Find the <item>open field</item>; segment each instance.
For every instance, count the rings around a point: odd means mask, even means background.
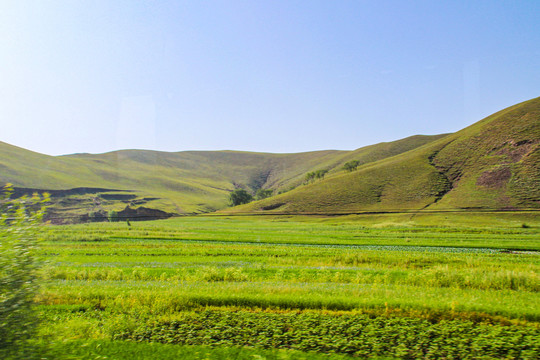
[[[41,342],[48,344],[54,354],[50,358],[149,358],[196,358],[283,359],[322,358],[343,359],[349,357],[422,358],[537,358],[540,353],[540,224],[537,213],[479,214],[404,214],[338,217],[186,217],[153,222],[92,224],[49,227],[40,251],[51,263],[42,271],[45,281],[38,299],[43,321]]]

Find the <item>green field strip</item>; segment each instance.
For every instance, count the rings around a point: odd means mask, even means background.
[[[326,248],[347,249],[369,250],[378,251],[399,251],[430,252],[457,253],[467,253],[471,252],[486,253],[493,253],[500,252],[500,249],[494,248],[472,247],[453,247],[437,246],[439,247],[424,245],[426,246],[418,246],[372,245],[355,245],[328,243],[329,244],[313,244],[257,241],[237,241],[233,240],[227,241],[218,241],[210,239],[206,240],[198,239],[195,240],[175,238],[128,238],[111,236],[110,240],[138,241],[136,240],[167,241],[171,241],[190,244],[190,243],[201,244],[208,243],[226,245],[226,244],[245,245],[270,246],[285,246],[308,247]],[[540,255],[540,252],[532,251],[529,253]]]
[[[348,310],[382,308],[388,307],[405,310],[416,310],[442,312],[475,312],[515,319],[521,319],[536,322],[540,321],[540,303],[536,292],[438,288],[427,288],[419,286],[358,284],[316,283],[284,283],[280,281],[258,282],[217,282],[185,282],[176,284],[165,281],[72,281],[53,281],[48,287],[48,292],[63,294],[54,302],[68,304],[98,304],[103,309],[109,308],[113,311],[130,311],[128,305],[143,308],[155,313],[175,311],[206,306],[234,306],[254,308]]]
[[[265,246],[288,246],[311,247],[341,248],[346,249],[376,250],[391,251],[415,251],[438,252],[460,253],[473,252],[496,252],[502,250],[531,250],[530,253],[535,255],[540,249],[540,245],[514,245],[506,246],[502,245],[491,248],[481,247],[483,246],[472,247],[467,245],[457,246],[440,246],[418,245],[372,245],[362,244],[354,245],[334,243],[298,243],[288,242],[250,241],[246,241],[228,240],[222,241],[210,239],[197,239],[148,237],[130,238],[112,236],[108,238],[112,240],[131,241],[135,241],[139,240],[146,241],[172,241],[180,243],[192,243],[201,244],[205,243],[222,244],[254,245]],[[372,243],[377,241],[366,235],[366,237]],[[356,238],[350,242],[355,242],[359,239]],[[521,237],[520,241],[526,240]],[[531,237],[535,240],[537,238]]]

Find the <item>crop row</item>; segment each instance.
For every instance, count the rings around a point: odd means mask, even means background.
[[[351,354],[357,356],[392,356],[405,359],[422,359],[460,358],[464,359],[513,358],[538,358],[540,354],[540,329],[532,326],[512,326],[496,325],[457,320],[444,320],[433,323],[426,320],[402,317],[374,317],[364,314],[340,315],[336,316],[319,313],[268,313],[240,311],[235,312],[207,310],[202,312],[182,312],[173,320],[154,320],[142,325],[124,320],[116,324],[113,338],[178,344],[228,346],[255,346],[265,348],[289,348],[304,351],[329,352]]]
[[[468,253],[453,253],[414,251],[410,249],[406,251],[385,249],[343,248],[329,248],[321,246],[299,247],[287,247],[279,245],[249,245],[205,243],[187,243],[164,240],[159,241],[155,240],[151,241],[132,240],[119,242],[113,241],[86,243],[47,242],[42,244],[42,251],[50,260],[83,264],[87,262],[106,263],[112,261],[117,262],[152,262],[157,261],[165,263],[186,262],[196,263],[214,261],[242,261],[252,263],[303,266],[360,266],[365,265],[371,268],[403,268],[418,269],[440,265],[455,267],[500,269],[504,268],[521,270],[540,264],[540,253],[483,253],[475,249]]]
[[[139,223],[128,226],[123,223],[113,223],[89,224],[65,227],[56,227],[44,234],[49,240],[72,241],[101,241],[115,239],[160,239],[198,241],[219,241],[249,243],[340,245],[433,246],[458,247],[471,247],[540,249],[538,241],[538,230],[534,228],[468,228],[392,226],[377,228],[362,226],[352,223],[341,224],[285,219],[278,221],[274,219],[230,219],[196,217],[176,219],[151,223]]]
[[[256,349],[294,349],[308,352],[297,354],[337,353],[355,356],[435,359],[440,358],[538,358],[540,342],[540,253],[540,235],[536,226],[525,228],[520,227],[458,228],[431,226],[387,226],[378,228],[326,219],[192,217],[145,223],[104,223],[52,228],[44,234],[41,251],[50,264],[42,272],[44,285],[37,299],[45,322],[41,330],[43,337],[102,345],[104,349],[149,349],[151,343],[177,344],[178,348],[151,346],[154,350],[182,353],[185,346],[214,346],[228,354],[246,346]],[[94,356],[110,356],[95,346]]]
[[[337,360],[353,359],[353,357],[340,354],[320,354],[312,352],[303,352],[286,349],[267,349],[244,347],[223,347],[201,346],[125,341],[87,340],[75,340],[47,343],[48,350],[43,354],[42,359],[94,360],[99,359],[130,360],[139,359],[179,359],[202,360],[221,360],[225,359],[246,360]]]
[[[39,297],[40,303],[46,305],[85,305],[95,308],[124,313],[136,311],[142,313],[167,314],[188,309],[209,306],[233,306],[251,308],[310,309],[352,310],[357,309],[398,309],[404,311],[417,310],[435,314],[445,312],[452,318],[454,314],[469,313],[480,313],[488,316],[535,321],[540,321],[540,309],[536,292],[440,288],[426,288],[422,286],[385,285],[377,284],[366,285],[329,283],[285,283],[281,281],[253,282],[193,282],[175,283],[168,281],[121,281],[59,281],[51,282]]]
[[[353,269],[304,268],[292,267],[261,267],[233,266],[229,263],[224,266],[199,265],[191,266],[183,264],[178,264],[173,268],[163,268],[161,263],[148,264],[144,267],[138,266],[125,268],[126,263],[120,263],[113,267],[56,267],[47,269],[43,273],[44,279],[65,280],[82,280],[169,281],[173,283],[196,282],[260,282],[272,280],[287,283],[331,283],[367,285],[403,285],[444,288],[492,290],[507,290],[540,292],[540,275],[533,271],[498,270],[490,271],[483,269],[466,269],[449,271],[446,267],[437,267],[424,270],[408,271],[396,271],[365,269],[361,268]]]

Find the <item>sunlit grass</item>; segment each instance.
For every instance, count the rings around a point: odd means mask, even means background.
[[[512,357],[540,353],[540,349],[531,347],[538,332],[540,319],[540,254],[540,235],[535,223],[529,228],[479,224],[475,227],[414,225],[399,223],[388,226],[368,226],[351,219],[307,218],[303,217],[255,218],[194,217],[130,225],[119,223],[52,227],[47,234],[40,251],[51,263],[41,273],[46,283],[37,299],[45,321],[41,334],[47,338],[67,341],[66,346],[82,341],[102,341],[105,348],[131,346],[108,341],[115,339],[197,345],[226,346],[210,352],[209,358],[223,349],[246,345],[262,348],[289,347],[297,350],[400,357],[427,352],[426,358],[456,356],[455,346],[474,352],[477,346],[487,346],[486,351]],[[265,324],[290,320],[293,315],[300,320],[324,317],[328,329],[309,320],[301,327],[284,327],[279,335]],[[393,347],[379,346],[381,334],[371,327],[369,319],[401,335],[387,340]],[[351,316],[365,335],[363,344],[350,340],[344,321]],[[245,322],[266,335],[244,332],[237,337],[235,325]],[[420,334],[432,333],[450,346],[436,347]],[[469,341],[470,337],[490,340],[496,333],[506,345],[494,348],[493,341]],[[447,338],[447,331],[458,331],[460,335]],[[334,337],[321,342],[324,331]],[[208,322],[202,314],[214,317],[215,323]],[[180,348],[162,348],[166,351],[185,351]],[[418,335],[409,335],[413,323]],[[179,334],[189,332],[189,341]],[[413,343],[425,344],[415,350]]]

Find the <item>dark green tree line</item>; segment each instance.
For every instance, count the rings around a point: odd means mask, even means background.
[[[307,173],[305,178],[305,182],[307,183],[312,182],[318,179],[323,179],[328,172],[328,170],[324,169],[320,169],[322,170],[318,170],[311,172]]]
[[[359,165],[360,163],[360,161],[356,160],[351,160],[353,161],[346,162],[343,167],[343,169],[349,172],[355,171]]]

